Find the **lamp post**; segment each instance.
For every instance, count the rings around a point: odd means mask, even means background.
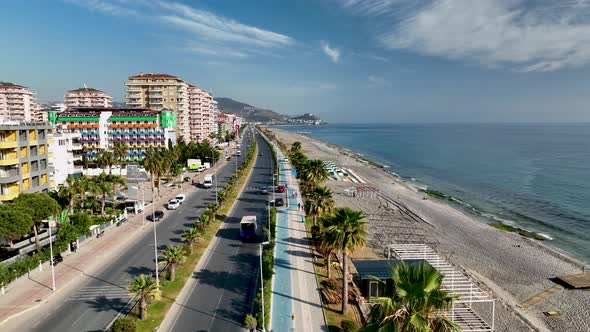
[[[218,191],[217,182],[217,178],[216,174],[214,174],[215,180],[215,198],[216,204],[219,204],[218,199]],[[215,163],[215,152],[216,151],[212,150],[212,163],[211,167],[213,167]]]
[[[155,209],[154,188],[152,188],[152,221],[153,225],[154,243],[155,264],[156,269],[155,271],[157,288],[159,289],[159,275],[158,262],[157,241],[156,229],[155,210]]]
[[[52,221],[50,220],[48,221],[49,229],[49,234],[50,254],[50,261],[52,276],[52,291],[54,292],[56,291],[55,280],[54,264],[53,257],[52,240],[52,236],[51,225]]]
[[[142,227],[145,223],[145,182],[146,181],[142,182]]]
[[[265,330],[265,314],[264,295],[264,285],[263,276],[262,253],[263,253],[262,249],[262,245],[265,244],[264,242],[259,245],[260,266],[260,270],[261,290],[261,294],[262,314],[262,331],[264,332]]]

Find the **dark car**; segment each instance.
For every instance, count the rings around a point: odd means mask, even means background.
[[[150,214],[147,218],[148,220],[153,221],[157,221],[155,222],[162,220],[164,216],[164,213],[165,212],[157,210],[159,211],[155,211],[154,214]]]
[[[282,198],[276,198],[274,204],[274,206],[284,206],[285,202],[284,204],[284,199]]]
[[[268,194],[268,190],[267,187],[264,186],[259,188],[261,189],[259,190],[260,194],[264,194],[262,195]]]

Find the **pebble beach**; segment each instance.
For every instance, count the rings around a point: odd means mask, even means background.
[[[423,221],[417,223],[408,217],[408,213],[384,205],[381,199],[374,197],[355,197],[346,194],[354,184],[350,182],[330,180],[325,183],[333,191],[337,206],[347,206],[362,210],[367,217],[368,247],[375,257],[382,258],[384,247],[391,243],[426,243],[453,265],[469,274],[492,298],[496,299],[495,331],[590,331],[590,290],[562,289],[525,309],[522,304],[537,294],[556,285],[552,279],[559,275],[581,273],[584,265],[565,253],[557,251],[545,243],[491,227],[482,220],[442,201],[426,195],[381,167],[368,162],[354,152],[302,135],[274,128],[269,129],[288,147],[295,141],[301,142],[303,152],[311,159],[328,160],[351,171],[384,196],[408,209]],[[542,312],[559,312],[558,316],[546,316]]]

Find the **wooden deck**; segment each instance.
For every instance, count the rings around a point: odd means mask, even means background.
[[[586,272],[584,273],[574,274],[559,276],[556,278],[558,279],[570,288],[579,289],[590,288],[590,272]]]

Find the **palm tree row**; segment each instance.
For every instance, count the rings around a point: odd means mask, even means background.
[[[66,181],[66,185],[60,187],[57,195],[60,200],[67,202],[68,211],[71,213],[76,209],[80,211],[86,208],[90,208],[91,213],[95,213],[92,204],[92,199],[100,200],[100,214],[105,215],[105,207],[107,198],[113,196],[116,192],[118,186],[123,186],[127,183],[122,177],[115,175],[108,175],[104,172],[97,176],[91,177],[84,176],[80,177],[68,177]]]
[[[203,214],[195,220],[193,225],[182,233],[181,238],[184,243],[177,246],[170,246],[163,250],[159,258],[160,264],[165,265],[169,282],[175,279],[177,269],[193,251],[195,245],[202,236],[205,227],[215,221],[221,205],[216,203],[210,203]],[[142,320],[147,318],[147,306],[150,301],[159,299],[160,293],[155,279],[147,275],[142,274],[129,281],[129,285],[128,290],[132,296],[136,296],[139,302],[140,316]],[[152,177],[158,178],[166,173],[165,170],[169,162],[165,160],[179,157],[171,152],[167,151],[165,152],[151,152],[144,162],[144,166],[152,175]],[[227,198],[237,182],[237,179],[241,176],[252,159],[254,155],[255,145],[249,151],[244,162],[223,189],[218,195],[220,204]]]
[[[427,263],[416,265],[399,264],[392,272],[395,288],[390,287],[384,282],[376,278],[385,296],[377,298],[372,305],[367,324],[361,331],[370,332],[398,331],[403,332],[454,332],[460,330],[458,326],[447,319],[441,312],[449,308],[455,298],[446,292],[441,290],[442,276]],[[288,152],[291,162],[297,170],[305,201],[304,206],[306,214],[313,217],[312,236],[316,249],[325,259],[327,278],[331,279],[331,256],[335,253],[342,255],[342,313],[346,315],[348,304],[348,257],[357,249],[365,246],[365,220],[361,211],[356,211],[349,208],[334,208],[335,203],[330,189],[319,185],[329,178],[321,160],[308,160],[302,152],[300,142],[294,142]]]

